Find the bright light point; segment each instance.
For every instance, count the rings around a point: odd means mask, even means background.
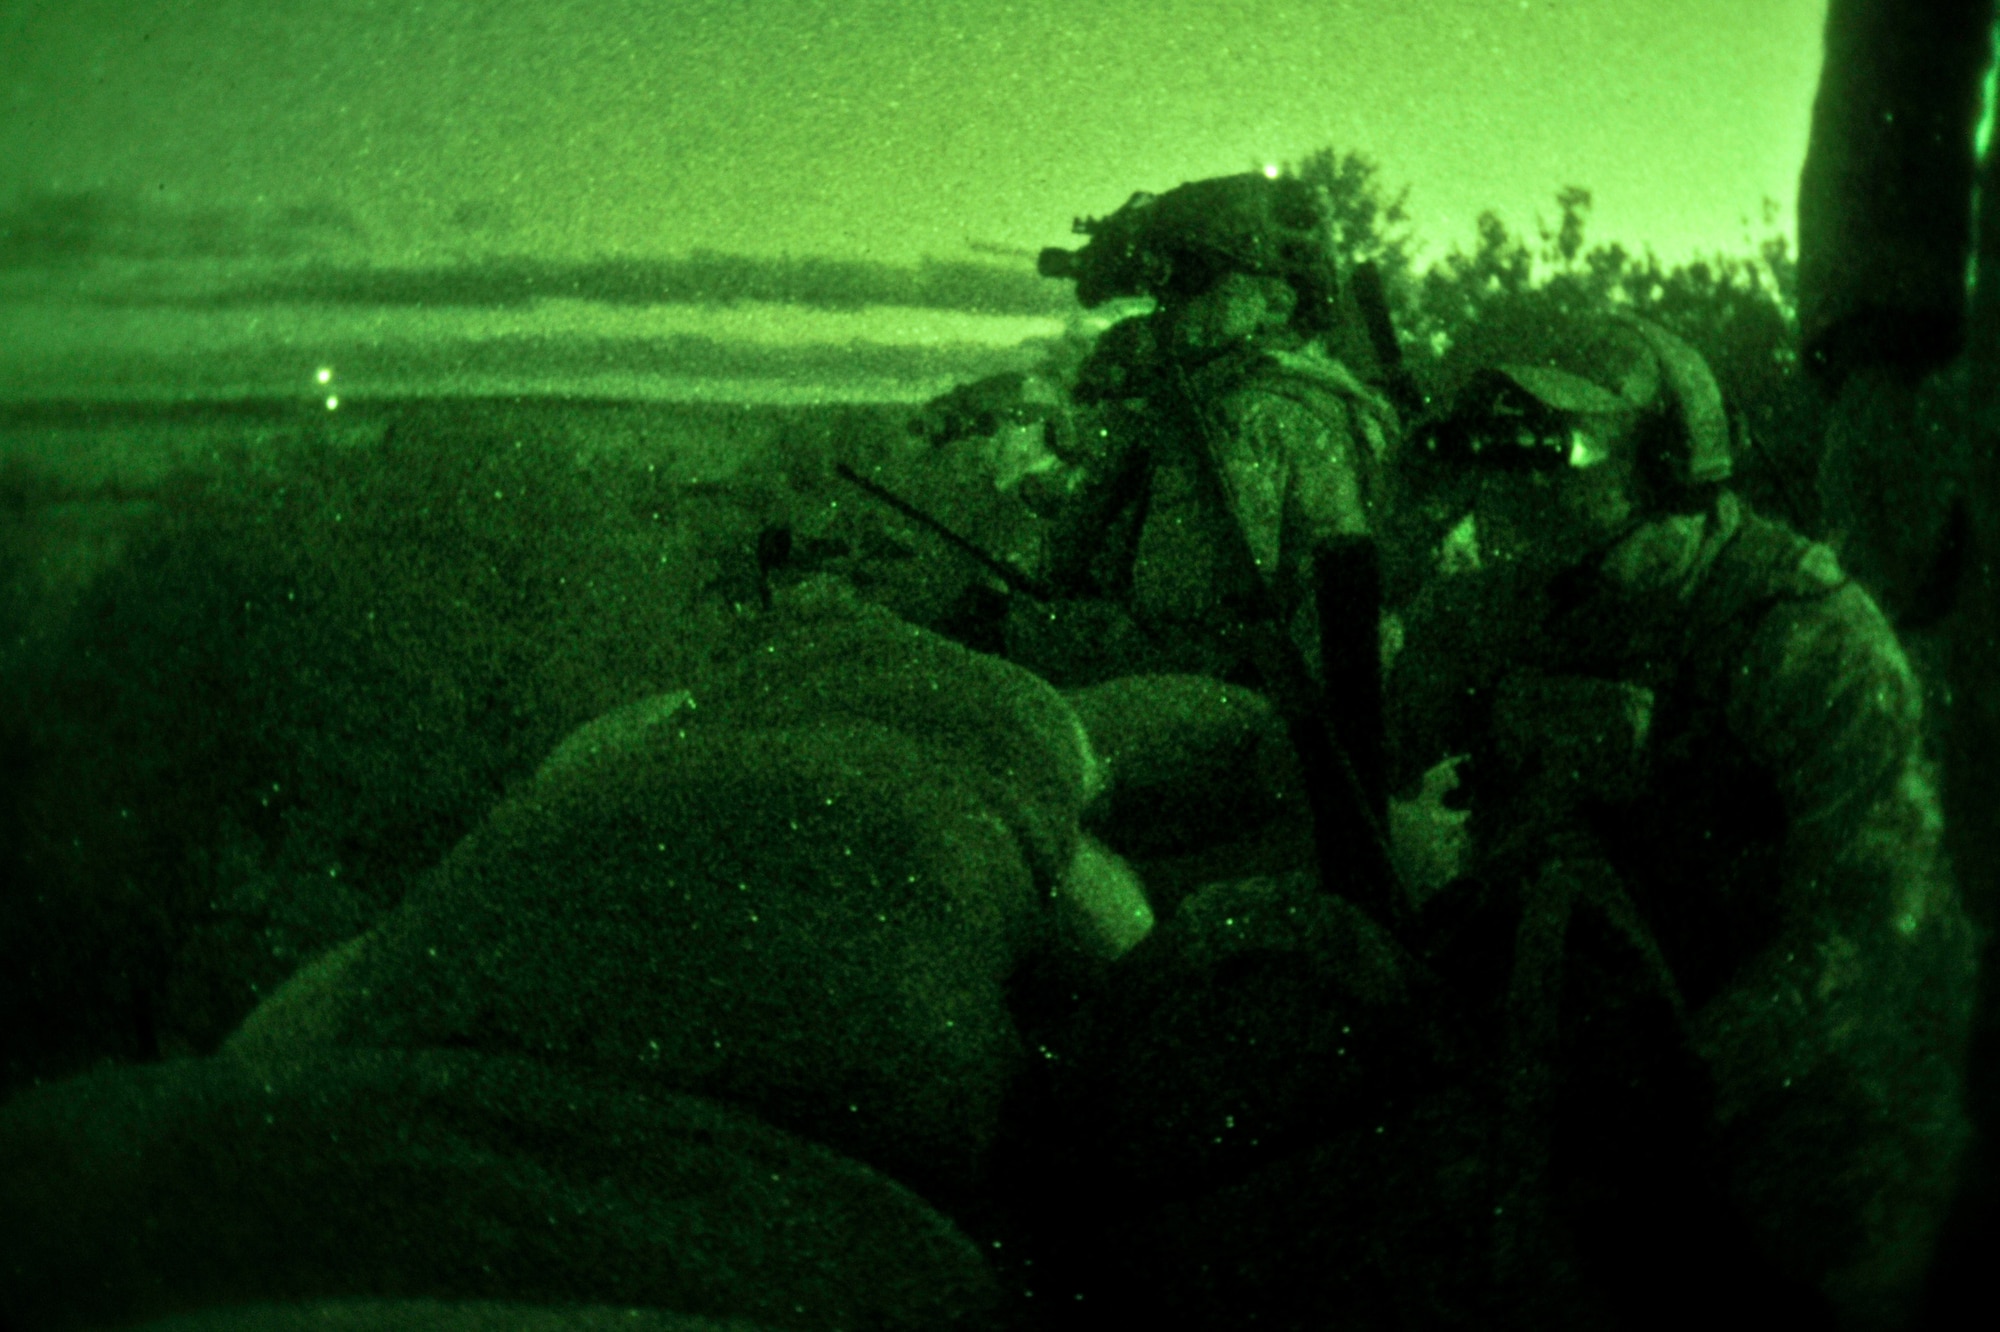
[[[1988,69],[1982,85],[1982,103],[1980,116],[1975,133],[1975,155],[1978,160],[1984,159],[1990,147],[1995,126],[1996,111],[2000,111],[2000,63]],[[2000,25],[1996,25],[1993,35],[1994,40],[2000,41]]]
[[[1610,452],[1597,437],[1580,430],[1572,430],[1570,438],[1568,465],[1573,468],[1587,468],[1607,460]]]
[[[330,411],[338,409],[339,404],[339,397],[330,394],[325,400],[325,408]]]
[[[1280,166],[1275,163],[1268,163],[1263,166],[1262,171],[1263,175],[1268,178],[1275,179],[1280,175]]]
[[[324,385],[329,384],[333,376],[332,369],[325,367],[321,367],[317,372],[316,379],[319,384]]]

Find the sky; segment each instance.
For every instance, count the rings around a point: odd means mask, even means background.
[[[896,262],[969,256],[968,242],[1024,250],[1065,240],[1072,215],[1111,211],[1130,193],[1336,147],[1370,154],[1391,184],[1404,184],[1426,255],[1470,242],[1474,217],[1487,207],[1528,228],[1566,184],[1595,192],[1594,234],[1673,257],[1740,246],[1769,198],[1788,216],[1805,147],[1825,0],[854,0],[315,0],[0,0],[0,201],[86,192],[160,212],[320,219],[319,238],[391,263],[507,252],[557,258],[688,254],[821,255]]]

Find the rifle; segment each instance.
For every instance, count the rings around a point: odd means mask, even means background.
[[[1323,890],[1350,883],[1358,903],[1392,931],[1402,916],[1402,901],[1386,835],[1386,790],[1379,655],[1380,572],[1375,543],[1367,538],[1329,543],[1314,552],[1313,564],[1326,687],[1317,686],[1257,562],[1223,459],[1218,433],[1181,365],[1175,364],[1176,384],[1199,434],[1206,472],[1228,511],[1238,561],[1248,573],[1255,607],[1248,637],[1255,665],[1286,724],[1300,763],[1313,822],[1315,849]],[[1351,708],[1342,711],[1346,724],[1338,723],[1328,695],[1337,682]]]
[[[1055,600],[1055,592],[1050,586],[1009,562],[991,554],[941,521],[884,487],[862,476],[844,462],[835,462],[834,469],[836,473],[871,496],[939,537],[954,549],[971,559],[1002,582],[1011,591],[1021,593],[1043,603]]]
[[[1422,415],[1425,401],[1421,388],[1405,362],[1388,304],[1379,266],[1371,260],[1355,266],[1349,275],[1348,284],[1389,398],[1406,423]]]

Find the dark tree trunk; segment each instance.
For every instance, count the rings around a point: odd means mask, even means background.
[[[1801,330],[1807,362],[1834,400],[1820,479],[1827,524],[1845,562],[1905,627],[1934,634],[1940,687],[1947,836],[1967,908],[1990,940],[2000,919],[2000,572],[2000,298],[2000,163],[1976,153],[1982,81],[1993,58],[1994,0],[1830,0],[1823,67],[1799,198]],[[2000,995],[1988,944],[1973,1042],[1970,1092],[1980,1137],[1957,1211],[1948,1225],[1925,1313],[1925,1326],[1947,1326],[1954,1310],[1990,1303],[2000,1116]],[[1962,427],[1949,453],[1925,441],[1918,404],[1952,397],[1933,376],[1963,376]]]
[[[1835,387],[1854,369],[1886,363],[1920,374],[1940,368],[1956,354],[1964,338],[1966,263],[1970,247],[1974,139],[1994,0],[1830,0],[1824,60],[1799,198],[1801,324],[1807,355]]]

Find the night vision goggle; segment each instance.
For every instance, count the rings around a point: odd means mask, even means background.
[[[1494,471],[1553,472],[1594,467],[1609,460],[1639,412],[1633,403],[1574,374],[1541,366],[1502,366],[1480,372],[1459,395],[1451,414],[1424,432],[1420,444],[1428,455],[1443,464]]]

